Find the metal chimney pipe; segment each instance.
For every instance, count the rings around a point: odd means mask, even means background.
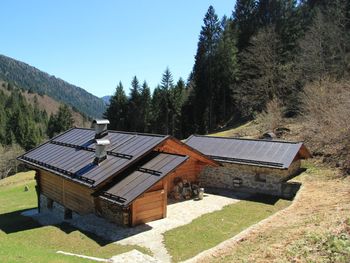
[[[107,147],[110,143],[111,142],[107,139],[96,139],[95,142],[96,140],[95,152],[95,156],[94,163],[97,164],[101,163],[103,161],[107,158]]]
[[[104,119],[98,120],[100,119],[95,119],[92,124],[95,129],[95,139],[99,139],[102,138],[108,134],[107,127],[108,124],[110,124],[109,120]]]

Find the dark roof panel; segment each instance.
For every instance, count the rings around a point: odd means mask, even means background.
[[[121,180],[108,189],[104,191],[100,194],[100,197],[123,206],[127,206],[140,195],[159,181],[189,158],[187,156],[183,156],[161,153],[159,154],[143,165],[126,176]]]
[[[143,134],[110,131],[103,139],[108,139],[111,143],[107,147],[107,159],[97,165],[93,163],[95,156],[95,131],[91,129],[74,128],[56,137],[34,149],[17,158],[26,163],[58,174],[93,187],[97,186],[111,177],[121,172],[132,164],[151,151],[168,137],[163,135]]]
[[[259,140],[239,138],[233,138],[217,137],[192,135],[184,142],[188,145],[209,156],[216,161],[240,163],[285,169],[289,167],[295,157],[303,146],[303,143],[299,142],[274,141],[268,140]],[[308,154],[303,157],[310,157]]]

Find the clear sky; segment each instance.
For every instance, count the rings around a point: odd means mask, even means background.
[[[186,80],[193,66],[199,33],[203,22],[203,18],[209,6],[213,5],[220,18],[224,15],[231,16],[235,1],[229,0],[123,0],[62,0],[58,1],[48,0],[9,0],[1,2],[0,53],[27,63],[39,69],[83,88],[99,97],[113,93],[118,82],[122,82],[128,94],[132,76],[136,75],[140,81],[146,80],[152,89],[160,82],[161,76],[167,65],[173,74],[175,82],[180,76]]]

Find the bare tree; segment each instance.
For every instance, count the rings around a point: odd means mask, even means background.
[[[4,147],[0,145],[0,157],[1,155],[0,162],[0,179],[2,179],[14,174],[18,172],[18,168],[19,164],[17,160],[16,159],[17,156],[23,153],[23,149],[19,146],[15,144],[11,146]]]

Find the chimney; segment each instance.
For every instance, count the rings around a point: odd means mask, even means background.
[[[96,148],[95,154],[94,164],[98,164],[105,160],[107,157],[107,151],[106,149],[110,142],[108,139],[95,139],[96,143],[95,150]]]
[[[98,119],[94,120],[92,124],[95,129],[95,139],[100,139],[107,135],[108,133],[107,129],[107,125],[110,124],[109,120],[103,119],[99,120]]]

